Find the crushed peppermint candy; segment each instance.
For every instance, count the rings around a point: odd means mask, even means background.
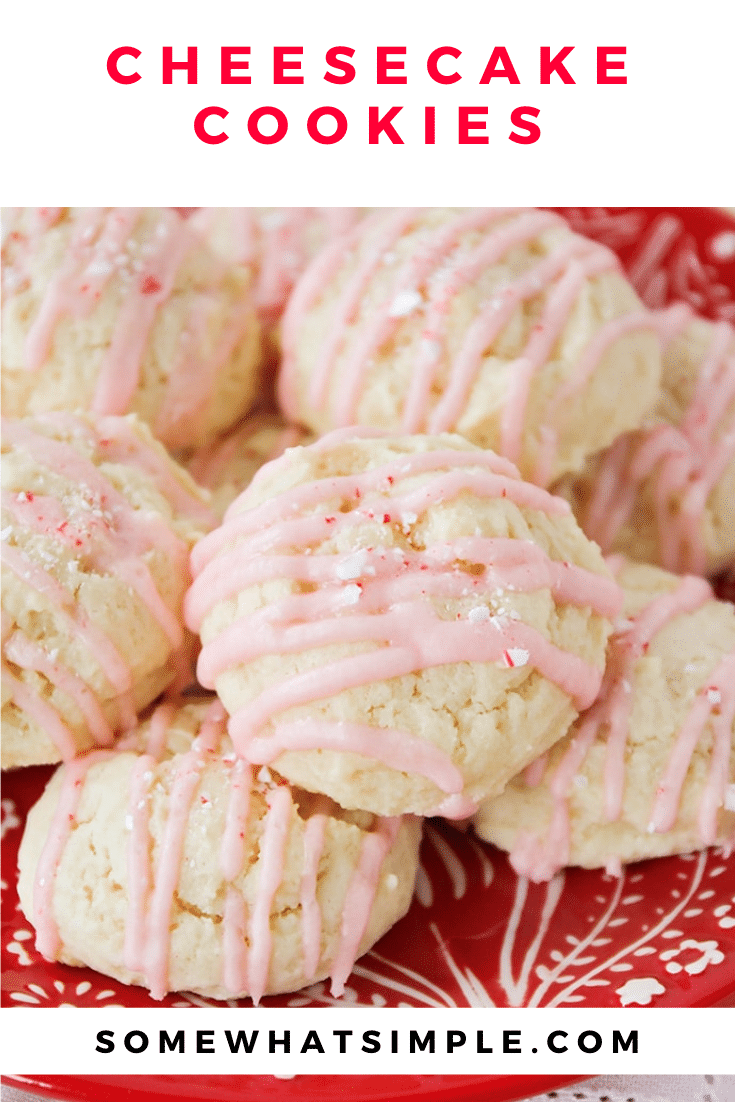
[[[441,353],[442,347],[439,341],[431,338],[423,338],[420,343],[420,350],[431,362],[439,359]]]
[[[264,784],[268,784],[272,783],[272,776],[269,769],[265,766],[263,766],[257,775],[257,780]]]
[[[422,296],[417,290],[405,290],[398,293],[392,301],[388,310],[388,316],[392,318],[398,318],[406,316],[413,312],[422,302]]]
[[[503,655],[504,665],[509,668],[512,668],[524,666],[528,663],[530,655],[528,651],[522,648],[515,648],[509,648],[503,651]]]
[[[468,614],[468,620],[473,623],[477,623],[489,620],[490,618],[490,609],[485,604],[471,608]]]
[[[721,703],[722,699],[721,692],[715,688],[711,687],[706,690],[707,699],[711,704],[716,705]]]
[[[133,827],[133,817],[130,813],[125,816],[125,829],[128,831],[132,831]]]
[[[356,584],[351,584],[344,587],[341,592],[344,605],[353,605],[359,602],[361,595],[361,587]]]
[[[368,572],[367,565],[368,554],[365,549],[361,549],[344,560],[337,563],[335,571],[338,578],[346,581],[355,579]],[[374,567],[372,571],[374,574]]]
[[[108,275],[112,272],[113,268],[112,264],[108,261],[101,259],[99,259],[92,262],[87,266],[86,273],[89,275],[94,276],[98,275],[101,276]]]
[[[0,531],[0,540],[5,541],[9,539],[12,534],[12,526],[9,525]]]

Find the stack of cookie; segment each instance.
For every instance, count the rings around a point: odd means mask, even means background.
[[[3,363],[4,441],[3,556],[4,767],[64,760],[28,821],[20,856],[19,894],[45,957],[91,966],[162,996],[180,988],[223,999],[292,990],[328,975],[339,995],[355,960],[409,907],[423,816],[473,821],[479,836],[507,848],[518,872],[538,880],[571,863],[619,869],[620,862],[725,842],[734,834],[735,615],[701,576],[735,559],[731,506],[735,466],[733,332],[677,308],[660,315],[644,310],[611,253],[543,210],[439,210],[297,212],[25,211],[8,217]],[[277,361],[277,405],[267,383]]]

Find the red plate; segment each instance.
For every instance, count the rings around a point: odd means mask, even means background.
[[[221,1076],[212,1075],[183,1080],[182,1076],[52,1076],[36,1079],[3,1077],[3,1081],[61,1102],[99,1102],[100,1097],[109,1102],[149,1102],[171,1098],[223,1102],[280,1102],[284,1099],[298,1099],[302,1102],[342,1102],[346,1096],[369,1102],[398,1102],[402,1099],[420,1098],[422,1102],[512,1102],[540,1092],[552,1090],[580,1081],[580,1077],[542,1076],[300,1076],[288,1081],[262,1076]]]
[[[623,1005],[692,1006],[735,1005],[735,862],[718,851],[641,863],[628,868],[619,880],[597,871],[569,870],[547,885],[531,885],[514,875],[504,855],[445,825],[432,824],[427,828],[416,898],[409,914],[356,967],[341,1005],[430,1006],[619,1006]],[[564,209],[574,227],[616,249],[645,302],[652,307],[683,298],[703,315],[735,322],[735,219],[711,209]],[[34,951],[32,930],[18,909],[13,874],[2,897],[2,1005],[155,1006],[143,990],[124,986],[88,970],[47,963]],[[473,1097],[473,1089],[498,1102],[548,1088],[548,1076],[519,1083],[518,1077],[417,1077],[398,1079],[355,1079],[353,1097],[357,1100],[402,1095],[429,1098]],[[36,768],[4,777],[2,858],[5,870],[14,869],[24,816],[51,770]],[[154,1079],[133,1081],[136,1091],[166,1097],[173,1081],[178,1098],[199,1098],[204,1080]],[[296,994],[263,1000],[265,1005],[322,1006],[334,1003],[325,983]],[[53,1079],[58,1097],[86,1100],[89,1078]],[[286,1099],[295,1091],[289,1080],[268,1080],[267,1096]],[[207,1005],[207,999],[179,994],[168,996],[164,1005]],[[221,1083],[237,1084],[238,1098],[245,1098],[242,1079],[226,1076]],[[306,1081],[317,1090],[318,1079],[296,1080],[302,1098]]]

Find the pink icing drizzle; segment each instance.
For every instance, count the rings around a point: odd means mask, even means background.
[[[271,955],[272,937],[270,926],[270,913],[275,895],[282,881],[285,862],[285,852],[289,833],[291,816],[295,813],[290,791],[285,785],[270,791],[267,796],[269,808],[264,822],[260,850],[260,870],[257,895],[251,916],[249,931],[250,939],[250,951],[248,959],[248,991],[256,1006],[265,992]]]
[[[304,867],[301,881],[300,898],[302,913],[302,937],[304,968],[304,974],[307,981],[311,980],[315,974],[319,963],[321,943],[321,913],[316,894],[320,855],[323,851],[327,818],[324,814],[315,814],[308,819],[304,828]]]
[[[73,826],[87,771],[94,762],[105,760],[111,756],[112,751],[96,751],[66,764],[59,799],[49,832],[42,850],[35,875],[33,895],[33,920],[36,931],[36,949],[49,961],[57,958],[61,945],[58,928],[53,912],[53,895],[58,869]]]
[[[378,830],[364,837],[357,867],[350,882],[343,910],[340,941],[331,970],[331,991],[333,996],[338,997],[344,992],[344,986],[358,954],[360,942],[366,930],[381,868],[386,855],[393,844],[400,824],[400,818],[390,818],[381,821]]]
[[[201,772],[206,763],[206,756],[216,750],[224,728],[225,712],[217,700],[210,708],[190,751],[182,755],[173,779],[169,800],[169,810],[153,880],[153,890],[148,902],[144,964],[144,976],[154,999],[162,999],[168,989],[168,966],[170,947],[170,920],[173,904],[173,898],[179,879],[186,831],[191,803],[199,783]],[[147,808],[143,800],[142,813],[147,815]]]

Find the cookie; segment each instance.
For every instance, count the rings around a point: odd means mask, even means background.
[[[725,321],[715,323],[696,317],[688,306],[680,304],[658,314],[664,345],[661,394],[653,417],[645,427],[620,437],[606,451],[590,459],[579,476],[563,480],[555,489],[569,499],[586,533],[608,551],[615,550],[639,561],[651,562],[678,573],[716,574],[735,561],[735,329]]]
[[[177,213],[169,209],[75,209],[6,211],[4,215],[2,338],[2,400],[5,415],[17,417],[50,410],[88,410],[100,414],[137,413],[169,448],[184,448],[210,440],[233,424],[251,407],[257,391],[260,338],[253,302],[249,271],[227,267]]]
[[[252,763],[274,765],[292,784],[328,795],[343,806],[389,815],[407,812],[463,817],[565,732],[579,710],[590,705],[600,686],[607,637],[620,604],[620,594],[597,548],[583,536],[564,501],[522,481],[510,462],[452,435],[383,438],[367,430],[338,430],[309,446],[292,449],[265,467],[229,510],[223,525],[199,543],[191,556],[195,580],[186,600],[187,623],[204,640],[197,671],[201,684],[217,691],[231,716],[229,730],[239,753]]]
[[[584,459],[620,433],[638,426],[655,402],[660,374],[660,350],[652,321],[621,272],[616,256],[601,245],[573,233],[559,216],[539,210],[497,209],[446,209],[377,211],[319,253],[294,289],[282,325],[283,362],[279,384],[279,400],[286,416],[319,432],[356,423],[406,433],[456,431],[478,445],[496,450],[517,464],[525,478],[545,486],[565,472],[580,469]]]
[[[221,520],[228,507],[247,486],[263,464],[280,456],[287,448],[310,442],[314,438],[308,431],[289,424],[277,413],[258,413],[247,418],[228,433],[205,448],[199,449],[183,462],[196,482],[210,492],[212,509]]]
[[[333,995],[341,994],[354,962],[409,908],[417,866],[420,823],[415,818],[380,819],[365,813],[343,811],[332,802],[289,787],[268,770],[255,771],[236,756],[224,735],[224,714],[220,704],[195,701],[174,712],[172,705],[158,709],[132,740],[138,750],[94,752],[59,769],[29,815],[20,850],[18,890],[23,911],[37,929],[37,948],[47,959],[88,966],[127,983],[145,985],[158,1000],[169,991],[185,990],[220,999],[250,996],[256,1003],[263,995],[294,990],[331,974]]]
[[[94,744],[110,745],[115,732],[135,723],[137,713],[186,670],[191,641],[183,626],[182,600],[189,581],[188,555],[195,540],[215,522],[200,491],[136,418],[57,413],[2,423],[2,541],[3,768],[63,760]]]
[[[616,872],[622,862],[694,850],[711,844],[735,842],[735,612],[731,605],[715,600],[706,580],[693,576],[677,577],[650,565],[624,564],[618,576],[625,593],[624,616],[609,644],[607,668],[601,696],[552,750],[509,784],[503,795],[482,804],[473,822],[480,837],[509,851],[515,871],[534,880],[548,879],[564,865],[601,866]]]

